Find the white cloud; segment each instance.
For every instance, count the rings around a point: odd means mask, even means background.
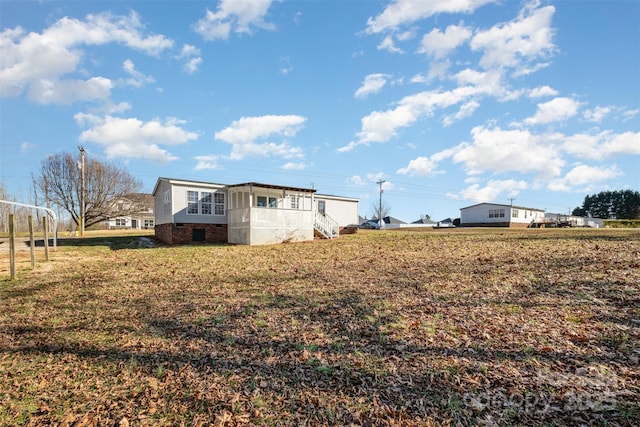
[[[269,30],[275,30],[275,25],[264,20],[273,0],[222,0],[218,5],[218,9],[214,12],[207,10],[205,17],[197,22],[194,27],[196,32],[200,34],[205,40],[228,39],[232,31],[238,34],[251,34],[254,28]]]
[[[458,146],[452,156],[454,163],[463,163],[468,174],[477,174],[488,171],[493,172],[518,172],[523,173],[534,172],[541,178],[550,178],[559,175],[565,162],[561,157],[555,143],[555,139],[547,135],[536,136],[532,134],[527,130],[503,130],[499,128],[489,129],[479,126],[472,129],[473,144],[463,143]]]
[[[576,115],[581,104],[579,102],[569,98],[563,97],[557,97],[550,101],[538,104],[535,115],[524,120],[524,123],[531,125],[544,124],[555,122],[562,122]]]
[[[535,98],[552,96],[556,96],[558,93],[558,91],[554,89],[547,85],[539,87],[530,90],[529,93],[529,97],[531,98]]]
[[[377,48],[379,50],[384,50],[388,51],[392,53],[404,53],[404,51],[400,48],[396,47],[392,35],[386,35],[378,45]]]
[[[28,91],[28,97],[33,101],[42,104],[61,104],[68,105],[78,101],[91,100],[100,100],[105,101],[109,99],[113,84],[111,80],[101,77],[94,77],[87,80],[78,80],[72,79],[62,80],[41,78],[31,82]]]
[[[196,47],[192,45],[187,44],[183,44],[183,46],[180,53],[177,57],[180,59],[184,58],[188,58],[201,55],[201,50]]]
[[[396,30],[400,26],[412,23],[439,13],[471,13],[484,4],[492,2],[494,0],[430,0],[426,1],[404,0],[395,0],[388,5],[382,13],[374,18],[370,17],[367,22],[367,27],[366,31],[369,33],[377,33]]]
[[[480,105],[477,101],[471,100],[460,107],[459,111],[452,115],[446,116],[443,120],[443,126],[447,127],[451,125],[455,122],[460,120],[471,116]]]
[[[103,111],[107,114],[120,114],[131,109],[131,105],[129,103],[125,102],[118,103],[116,104],[111,102],[107,102],[103,107]]]
[[[399,169],[395,172],[403,175],[420,176],[433,175],[437,173],[437,167],[438,163],[431,158],[420,156],[415,159],[411,160],[407,166]]]
[[[360,145],[367,145],[372,142],[384,143],[396,136],[397,130],[409,126],[421,118],[433,115],[435,110],[450,107],[473,97],[486,94],[498,90],[492,76],[476,86],[472,85],[462,86],[449,91],[424,91],[403,98],[394,109],[383,111],[374,111],[361,119],[362,129],[357,135],[357,140],[351,142],[347,145],[339,148],[338,152],[344,152],[352,150]],[[490,76],[490,73],[478,73],[483,77]],[[476,104],[470,103],[466,108],[470,109]]]
[[[201,57],[193,57],[195,58],[190,58],[183,66],[183,70],[188,74],[192,74],[196,72],[199,68],[203,61]]]
[[[447,60],[442,61],[432,61],[430,64],[429,72],[427,77],[427,81],[431,80],[431,79],[435,78],[446,79],[448,70],[451,66],[451,61]]]
[[[387,84],[387,80],[390,76],[386,74],[378,73],[374,73],[366,76],[361,87],[356,90],[355,95],[356,98],[364,98],[371,94],[377,93]]]
[[[508,67],[516,69],[516,73],[527,74],[534,70],[536,66],[534,60],[546,58],[554,52],[555,46],[552,40],[554,32],[551,26],[551,21],[556,9],[552,6],[537,8],[535,2],[532,6],[525,6],[516,19],[505,24],[499,24],[485,31],[480,31],[473,36],[470,43],[471,49],[482,51],[482,57],[479,64],[486,69]],[[527,68],[527,71],[520,70]]]
[[[385,179],[387,175],[383,172],[378,172],[376,173],[368,173],[364,179],[364,182],[370,184],[374,184],[374,182],[377,186],[379,181],[384,181],[381,187],[383,191],[390,190],[394,187],[393,183]]]
[[[564,137],[561,146],[564,151],[579,158],[597,160],[601,160],[607,157],[620,154],[633,155],[640,155],[640,132],[634,132],[614,133],[611,131],[604,131],[597,134],[582,133]]]
[[[520,191],[528,188],[528,184],[524,181],[518,181],[511,179],[508,180],[489,180],[484,187],[480,187],[480,184],[476,183],[461,191],[459,197],[466,200],[472,200],[476,202],[488,202],[495,201],[501,194],[505,198],[517,196]]]
[[[199,49],[194,46],[188,44],[184,44],[182,48],[180,53],[176,57],[176,59],[184,61],[183,70],[188,74],[192,74],[198,71],[199,67],[203,61],[201,57],[201,53]]]
[[[581,164],[576,166],[563,177],[553,180],[548,184],[548,188],[553,191],[577,191],[579,190],[587,192],[599,186],[601,183],[623,174],[616,165],[597,167],[590,166]]]
[[[609,114],[613,111],[613,107],[607,106],[598,106],[593,109],[588,109],[584,111],[583,116],[587,121],[599,123]]]
[[[221,156],[213,155],[203,155],[201,156],[196,156],[195,159],[197,163],[194,170],[214,170],[220,168],[219,161]]]
[[[363,186],[367,185],[367,183],[362,177],[358,175],[354,175],[348,179],[348,183],[349,182],[357,186]]]
[[[336,150],[337,152],[342,153],[351,151],[360,145],[362,145],[362,144],[356,141],[350,141],[347,145],[340,147]]]
[[[144,75],[144,74],[136,70],[134,63],[128,59],[124,61],[123,66],[124,71],[130,75],[130,78],[125,80],[125,84],[138,88],[143,86],[146,84],[155,82],[155,79],[153,77]]]
[[[640,114],[640,109],[634,109],[632,110],[626,110],[622,112],[623,121],[631,120]]]
[[[285,56],[280,58],[280,62],[282,65],[278,72],[280,73],[278,74],[286,75],[293,71],[294,68],[292,64],[291,58],[289,56]]]
[[[472,33],[471,29],[463,26],[451,25],[446,28],[444,33],[438,29],[434,29],[429,33],[423,36],[421,46],[418,51],[420,53],[426,53],[432,56],[436,59],[440,60],[444,58],[452,51],[465,42],[471,37]]]
[[[232,122],[231,126],[215,133],[215,138],[230,143],[235,143],[252,142],[257,139],[267,137],[271,135],[282,135],[286,137],[292,137],[299,131],[306,120],[304,117],[295,115],[264,115],[266,116],[243,117]]]
[[[180,127],[184,122],[174,118],[168,118],[163,121],[156,119],[145,122],[135,118],[122,118],[110,116],[97,116],[89,114],[79,113],[74,116],[78,125],[90,127],[82,132],[79,139],[84,142],[94,142],[103,146],[108,157],[113,158],[119,157],[126,158],[141,158],[159,162],[166,162],[177,159],[167,151],[159,147],[159,145],[173,145],[185,143],[198,137],[197,133],[189,132]]]
[[[215,138],[231,144],[232,148],[230,158],[238,160],[248,156],[274,156],[286,158],[303,157],[303,150],[299,147],[290,146],[286,141],[279,144],[271,142],[258,143],[254,141],[270,137],[276,137],[287,138],[294,137],[306,121],[305,117],[294,115],[266,115],[253,117],[244,117],[232,122],[230,126],[215,133]]]
[[[287,170],[303,170],[307,168],[306,164],[302,162],[286,162],[282,167],[282,169]]]
[[[32,143],[26,142],[22,142],[20,145],[20,149],[21,153],[27,153],[31,151],[31,149],[37,147],[37,145]]]
[[[59,20],[41,33],[27,33],[19,27],[3,31],[0,35],[0,45],[2,49],[2,62],[0,66],[0,97],[18,96],[27,90],[29,98],[40,103],[56,103],[69,104],[77,101],[95,99],[105,100],[109,97],[112,84],[110,80],[104,77],[94,77],[86,80],[72,79],[64,79],[66,75],[76,72],[84,56],[81,46],[102,45],[109,43],[118,43],[150,55],[156,55],[173,46],[173,41],[161,35],[143,35],[143,27],[136,13],[132,13],[126,16],[119,16],[108,13],[88,15],[82,20],[65,17]]]

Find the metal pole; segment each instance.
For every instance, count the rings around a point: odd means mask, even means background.
[[[381,180],[375,183],[379,185],[380,190],[379,191],[380,196],[379,197],[379,212],[378,218],[380,227],[383,227],[384,222],[382,218],[382,195],[383,191],[382,188],[382,184],[386,182],[385,180]]]
[[[84,237],[85,225],[85,150],[82,146],[78,146],[81,154],[81,205],[80,228],[80,235]]]

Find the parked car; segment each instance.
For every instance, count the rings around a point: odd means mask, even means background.
[[[366,221],[361,224],[360,225],[359,227],[363,229],[380,229],[380,226],[377,221]]]

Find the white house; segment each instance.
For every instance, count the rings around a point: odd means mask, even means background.
[[[160,177],[152,193],[155,199],[155,233],[158,238],[170,244],[195,242],[226,243],[255,245],[312,240],[315,232],[327,238],[338,237],[342,228],[358,222],[358,199],[352,198],[317,194],[314,189],[299,188],[250,182],[230,185]]]
[[[481,203],[466,207],[461,208],[460,225],[468,227],[527,227],[534,223],[539,219],[544,217],[545,211],[541,209],[528,207],[490,203]]]
[[[152,194],[136,193],[127,196],[119,198],[113,203],[112,210],[112,217],[107,220],[108,229],[153,229],[155,224],[154,211],[154,200]]]

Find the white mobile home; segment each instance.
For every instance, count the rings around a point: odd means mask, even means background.
[[[358,217],[358,199],[336,196],[320,195],[311,189],[256,183],[252,182],[230,185],[165,178],[159,178],[154,189],[156,219],[155,224],[156,237],[170,244],[195,242],[226,243],[256,245],[311,240],[318,234],[328,238],[338,237],[341,229],[347,225],[357,223]]]
[[[486,203],[481,203],[470,206],[461,209],[460,225],[464,227],[528,227],[537,220],[544,217],[544,210],[535,208],[502,204]]]

